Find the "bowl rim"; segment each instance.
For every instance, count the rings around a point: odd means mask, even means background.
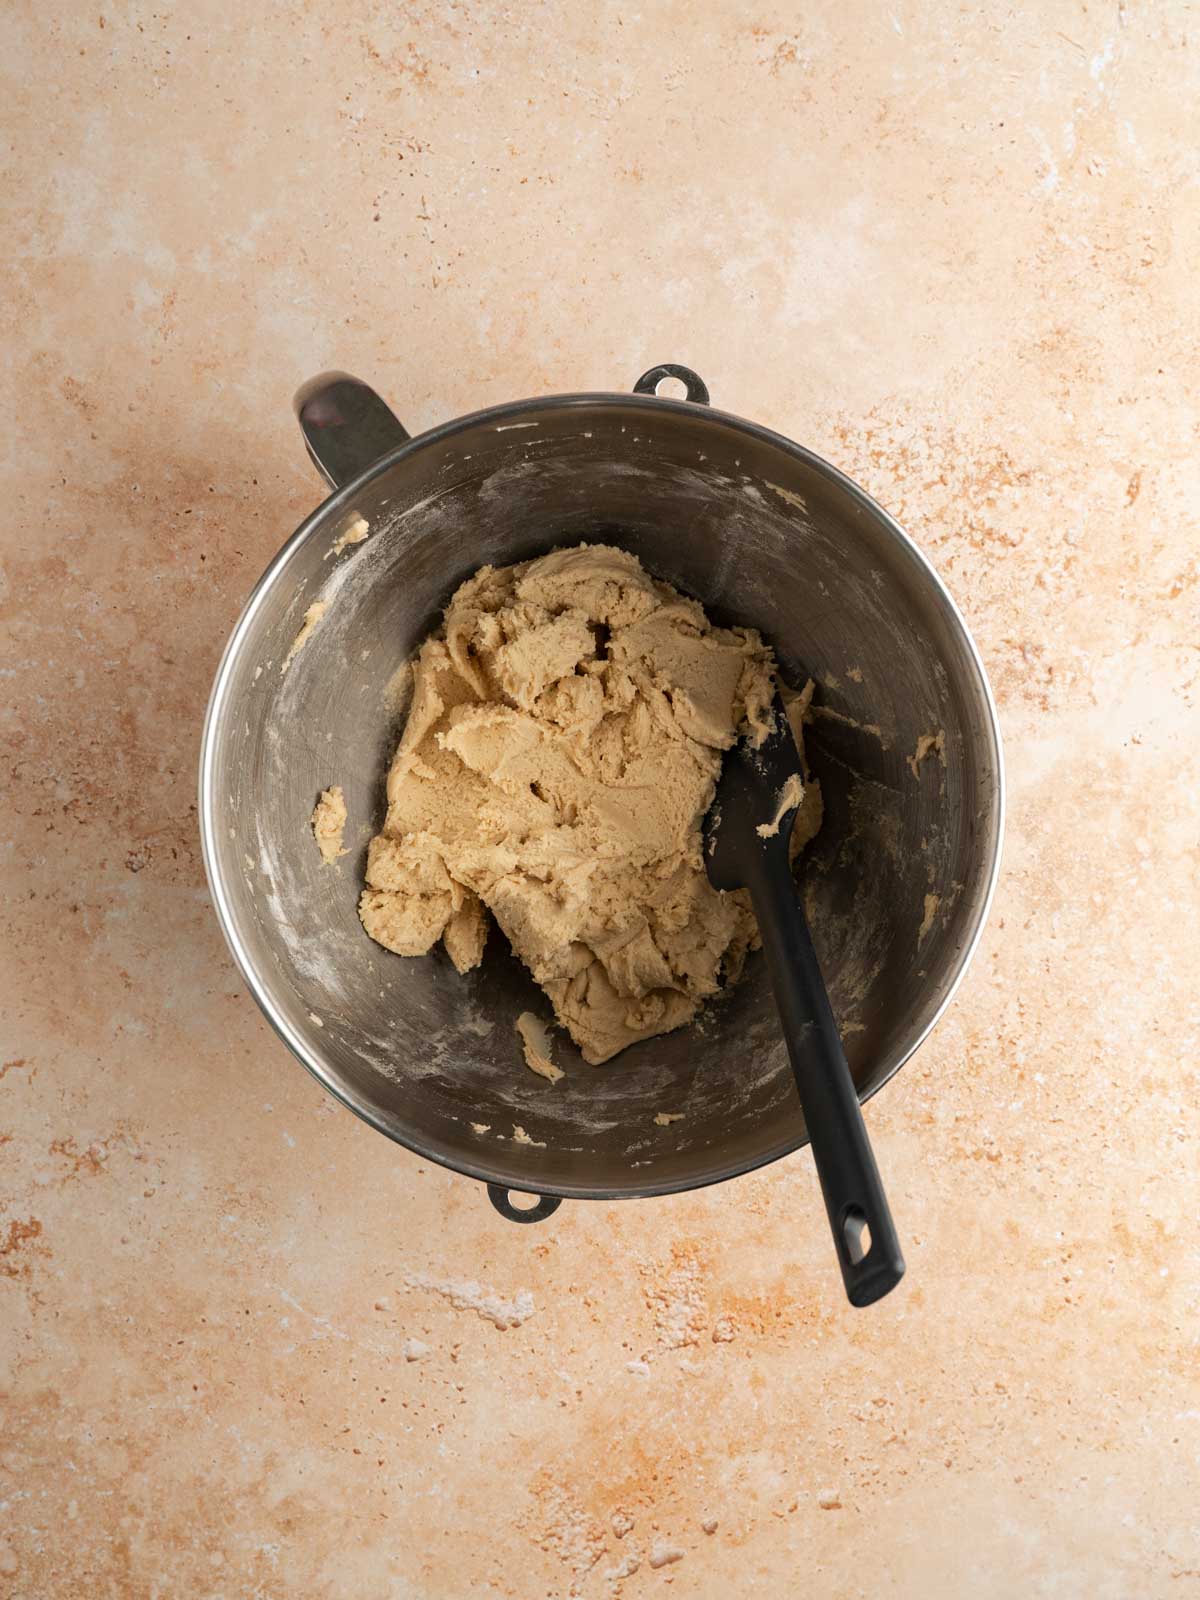
[[[198,811],[202,856],[213,907],[230,953],[253,998],[286,1048],[325,1089],[362,1120],[418,1157],[501,1190],[584,1200],[616,1200],[648,1198],[704,1188],[751,1173],[807,1146],[808,1137],[786,1138],[765,1152],[697,1176],[655,1182],[651,1177],[616,1191],[569,1183],[528,1186],[528,1180],[514,1181],[485,1163],[450,1158],[409,1131],[397,1129],[325,1067],[277,1009],[238,934],[215,843],[219,802],[215,782],[216,755],[227,694],[245,641],[257,612],[295,552],[348,506],[369,483],[421,449],[477,427],[503,421],[529,411],[645,407],[668,410],[743,434],[781,450],[828,480],[881,525],[932,586],[962,638],[980,690],[993,752],[994,841],[985,889],[968,936],[955,957],[957,964],[935,1011],[907,1046],[859,1091],[862,1104],[879,1092],[920,1049],[948,1010],[974,958],[986,926],[1000,876],[1006,824],[1007,790],[1003,745],[997,708],[984,663],[964,616],[933,565],[894,516],[845,473],[817,453],[766,426],[708,405],[670,397],[613,391],[567,393],[509,401],[458,416],[411,437],[384,454],[314,507],[275,554],[251,591],[222,652],[206,708],[200,744]]]

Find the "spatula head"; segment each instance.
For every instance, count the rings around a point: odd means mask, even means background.
[[[757,749],[749,738],[743,738],[726,753],[718,785],[704,824],[704,854],[709,881],[720,891],[747,886],[765,868],[786,870],[788,843],[802,791],[802,765],[782,700],[777,692],[773,705],[773,728]]]

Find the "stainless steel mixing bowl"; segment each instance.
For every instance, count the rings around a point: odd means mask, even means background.
[[[284,1042],[333,1095],[408,1149],[489,1184],[498,1208],[521,1220],[548,1214],[561,1197],[611,1198],[669,1193],[725,1179],[786,1155],[806,1137],[761,958],[751,959],[745,980],[686,1030],[635,1046],[601,1069],[588,1066],[560,1035],[555,1050],[567,1077],[554,1087],[525,1069],[513,1023],[523,1008],[547,1014],[547,1002],[494,930],[482,968],[461,978],[441,953],[404,960],[370,942],[355,915],[368,839],[384,817],[384,776],[404,719],[393,680],[460,582],[484,563],[512,563],[579,540],[615,542],[702,603],[716,620],[756,625],[775,647],[786,678],[818,685],[808,750],[825,795],[825,823],[802,863],[803,893],[860,1095],[872,1095],[918,1047],[948,1003],[980,936],[997,875],[1004,806],[997,718],[981,662],[960,615],[929,564],[888,514],[830,464],[764,427],[709,409],[703,383],[684,368],[652,368],[633,394],[579,394],[516,402],[457,419],[411,440],[374,392],[342,374],[324,375],[296,400],[308,447],[335,490],[282,548],[251,596],[219,667],[203,735],[200,809],[205,860],[218,917],[246,981]],[[348,854],[336,869],[322,866],[308,822],[320,790],[342,784],[349,808]],[[321,598],[328,611],[285,671],[281,669],[308,607]],[[658,398],[653,390],[670,373],[687,382],[688,400]],[[356,516],[371,528],[365,541],[338,545]],[[531,1212],[513,1208],[511,1190],[545,1197]],[[683,1117],[662,1128],[653,1119],[664,1110]]]

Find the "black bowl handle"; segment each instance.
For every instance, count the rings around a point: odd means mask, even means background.
[[[691,369],[675,363],[662,363],[651,368],[640,377],[634,387],[634,393],[650,395],[656,395],[659,384],[666,378],[674,378],[684,383],[687,392],[685,398],[689,402],[705,405],[710,403],[709,391],[702,379]]]
[[[340,488],[388,452],[407,442],[411,437],[383,399],[368,385],[344,371],[327,371],[306,382],[295,394],[294,405],[310,458],[333,489]],[[691,369],[675,363],[661,363],[644,372],[633,388],[636,394],[654,395],[663,379],[676,378],[685,384],[687,402],[709,405],[709,392],[703,380]]]
[[[521,1208],[514,1206],[508,1197],[512,1193],[533,1193],[533,1191],[516,1191],[494,1184],[487,1184],[487,1193],[494,1208],[506,1219],[519,1223],[532,1223],[546,1219],[558,1209],[562,1202],[560,1197],[543,1195],[537,1196],[537,1204],[531,1207]]]
[[[364,382],[338,370],[322,373],[301,386],[294,397],[294,405],[310,458],[333,489],[338,489],[365,470],[379,458],[408,441],[410,435],[379,395]]]

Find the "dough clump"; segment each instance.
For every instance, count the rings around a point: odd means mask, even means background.
[[[612,547],[582,545],[510,567],[484,567],[456,591],[440,629],[418,651],[408,723],[388,776],[386,825],[370,844],[360,916],[370,937],[403,956],[425,955],[440,938],[460,973],[481,961],[491,915],[552,1002],[556,1017],[592,1064],[604,1062],[631,1043],[678,1028],[738,973],[758,934],[747,895],[718,893],[709,885],[702,858],[701,827],[726,750],[744,733],[760,739],[769,728],[775,686],[773,656],[754,629],[714,627],[699,604],[649,576],[634,556]]]
[[[312,814],[311,826],[324,863],[328,865],[335,864],[339,857],[348,853],[343,844],[344,832],[348,815],[342,788],[337,785],[323,791]]]

